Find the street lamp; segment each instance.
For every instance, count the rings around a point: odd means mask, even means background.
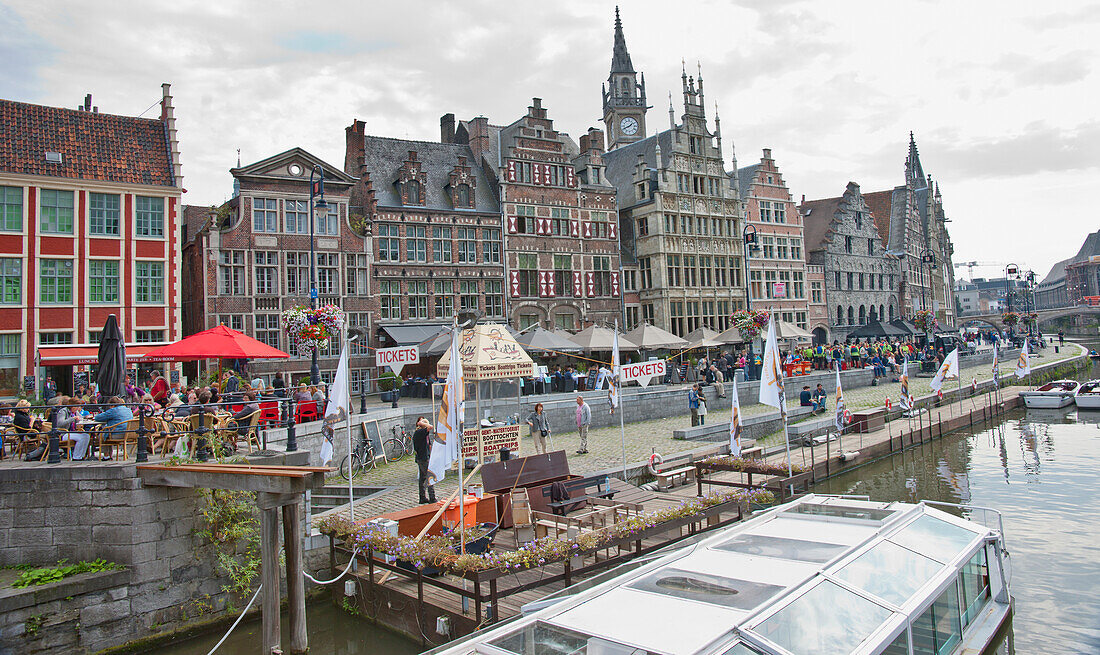
[[[1006,311],[1011,312],[1012,310],[1012,294],[1010,276],[1018,274],[1018,266],[1013,263],[1011,263],[1006,266],[1005,284],[1006,302]]]
[[[936,266],[935,255],[931,250],[925,250],[921,252],[922,271],[923,273],[923,265],[928,264],[928,274],[922,286],[922,308],[927,309],[931,308],[932,298],[929,298],[928,306],[924,304],[925,300],[926,290],[930,293],[932,276],[931,270],[935,270]]]
[[[742,235],[745,248],[745,252],[744,256],[745,262],[746,308],[751,311],[751,291],[750,252],[758,249],[756,233],[756,228],[752,225],[746,222]],[[746,360],[746,364],[747,372],[746,379],[750,380],[754,379],[754,357],[752,340],[750,340],[748,346],[748,356]]]
[[[318,213],[323,212],[327,214],[328,206],[324,198],[324,173],[321,165],[316,165],[311,169],[310,178],[309,224],[310,234],[310,308],[316,311],[318,300],[318,295],[316,283],[315,244],[315,208]],[[320,383],[320,379],[317,350],[315,347],[312,352],[312,359],[310,373],[311,383],[314,387]]]

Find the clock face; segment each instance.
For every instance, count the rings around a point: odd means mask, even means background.
[[[636,119],[632,117],[624,117],[620,123],[620,128],[623,134],[631,136],[637,133],[639,125]]]

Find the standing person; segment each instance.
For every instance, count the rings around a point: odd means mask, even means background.
[[[45,382],[43,392],[43,397],[44,401],[48,402],[57,395],[56,388],[56,384],[51,377],[47,376]]]
[[[286,383],[281,372],[277,372],[272,383],[272,387],[274,390],[274,394],[279,397],[285,397]]]
[[[421,416],[417,418],[416,427],[412,437],[415,461],[418,467],[418,480],[419,504],[436,503],[435,489],[433,485],[428,482],[428,465],[430,457],[431,443],[429,437],[431,425],[426,417]]]
[[[530,429],[530,435],[534,441],[536,454],[544,454],[547,452],[546,445],[546,439],[551,433],[547,418],[543,411],[543,403],[536,403],[534,410],[527,418],[526,421]]]
[[[158,370],[155,370],[150,373],[149,380],[149,394],[157,404],[164,406],[167,402],[169,387],[167,380],[162,376]]]
[[[691,415],[691,423],[692,427],[699,426],[700,422],[699,408],[700,406],[700,388],[697,382],[689,389],[688,398],[688,405]]]
[[[700,386],[698,393],[698,402],[699,406],[697,411],[699,419],[699,426],[705,425],[705,417],[708,412],[706,395],[704,389]]]
[[[587,445],[588,431],[591,424],[591,409],[582,396],[578,395],[576,399],[577,404],[576,419],[580,438],[579,447],[577,454],[588,454]]]

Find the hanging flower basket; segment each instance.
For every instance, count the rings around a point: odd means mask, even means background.
[[[314,309],[298,306],[282,312],[282,324],[292,348],[302,357],[311,356],[315,349],[322,349],[328,346],[330,339],[342,333],[345,318],[344,313],[339,307],[330,304]]]
[[[731,318],[733,326],[737,328],[745,341],[750,341],[756,338],[767,325],[770,318],[769,312],[765,310],[738,310],[732,314]]]
[[[1035,313],[1028,313],[1026,314],[1021,314],[1019,318],[1020,322],[1025,326],[1032,326],[1036,325],[1039,316]]]
[[[1006,327],[1010,327],[1014,326],[1019,322],[1020,316],[1015,312],[1010,311],[1002,313],[1002,321]]]
[[[913,324],[924,332],[934,332],[938,324],[935,314],[929,310],[919,310],[914,314]]]

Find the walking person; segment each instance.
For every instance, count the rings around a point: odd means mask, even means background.
[[[537,403],[533,411],[528,416],[526,421],[530,429],[530,434],[534,442],[536,454],[545,454],[547,451],[546,442],[546,438],[550,436],[550,427],[546,416],[544,413],[542,403]]]
[[[436,502],[434,485],[428,484],[428,468],[431,445],[429,437],[431,425],[425,416],[421,416],[417,418],[416,427],[412,437],[415,461],[418,467],[418,481],[419,503],[424,504]]]
[[[691,423],[692,427],[700,425],[699,418],[699,408],[700,404],[699,400],[700,392],[700,386],[696,383],[689,389],[688,398],[688,405],[691,415]]]
[[[585,401],[582,396],[578,395],[576,400],[577,404],[576,417],[580,440],[577,454],[588,454],[587,446],[588,432],[591,423],[592,415],[591,408]]]

